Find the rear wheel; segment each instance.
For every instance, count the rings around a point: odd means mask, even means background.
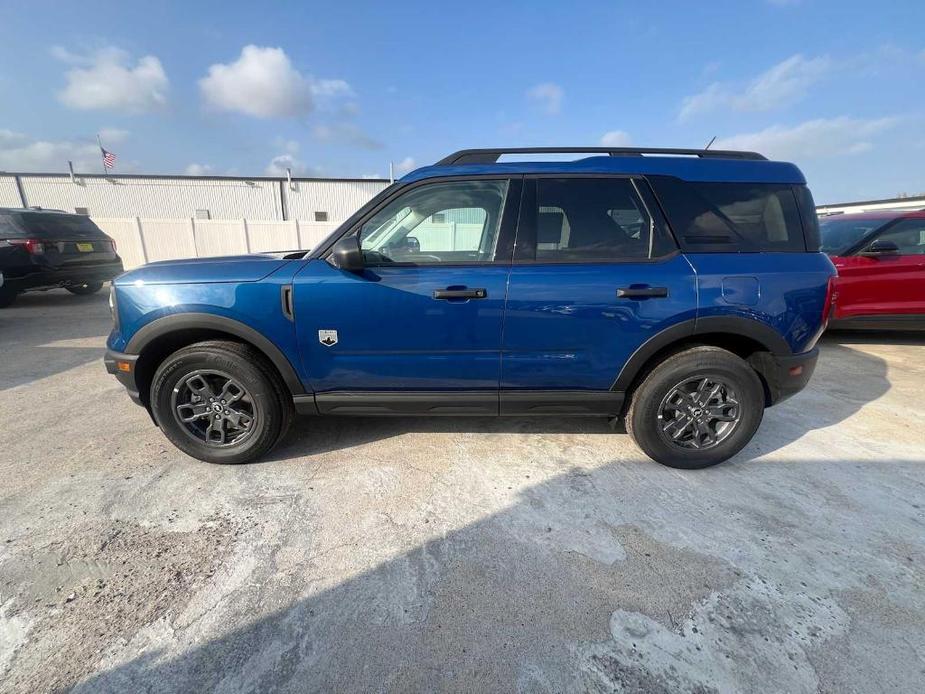
[[[764,408],[764,389],[758,376],[744,360],[723,349],[705,346],[689,349],[668,358],[659,364],[647,375],[634,394],[626,418],[627,430],[642,450],[654,460],[672,467],[690,469],[703,468],[726,460],[740,451],[752,438],[762,420]]]
[[[65,288],[70,292],[76,295],[90,295],[100,291],[103,285],[103,282],[92,282],[76,285],[70,285]]]
[[[198,459],[214,463],[244,463],[253,461],[268,453],[288,429],[292,414],[291,399],[273,368],[260,353],[249,346],[233,342],[211,341],[192,345],[175,352],[162,363],[154,375],[151,392],[151,405],[156,421],[168,439],[181,450]]]
[[[16,292],[10,288],[0,286],[0,308],[5,308],[12,304],[15,300],[17,296],[17,292]]]

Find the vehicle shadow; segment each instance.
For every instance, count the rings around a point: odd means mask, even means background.
[[[51,376],[102,358],[111,322],[108,306],[108,296],[105,288],[98,293],[88,296],[77,296],[63,290],[27,293],[19,296],[13,305],[0,310],[0,351],[4,357],[0,361],[0,391],[22,385]]]
[[[812,380],[804,391],[767,411],[765,418],[752,443],[739,455],[739,459],[749,459],[777,450],[798,440],[810,432],[835,426],[851,417],[867,404],[876,401],[891,389],[887,360],[864,349],[863,345],[925,345],[925,333],[831,331],[824,334],[819,343],[820,355]]]
[[[546,481],[520,489],[512,504],[454,529],[441,516],[441,503],[402,506],[383,498],[360,519],[328,508],[323,524],[347,522],[329,546],[319,546],[313,514],[296,505],[282,513],[281,539],[239,547],[200,592],[213,594],[202,605],[188,609],[189,595],[177,594],[160,619],[139,631],[115,635],[100,625],[86,626],[129,659],[96,673],[88,662],[79,674],[62,669],[59,682],[75,692],[306,691],[714,691],[716,674],[730,669],[742,690],[759,690],[771,680],[784,692],[815,689],[816,672],[805,663],[804,651],[820,653],[830,630],[811,626],[829,619],[831,580],[866,582],[871,571],[887,576],[893,566],[878,564],[876,548],[859,526],[895,524],[895,539],[921,547],[911,507],[900,506],[889,519],[874,520],[876,499],[854,498],[864,506],[844,508],[842,497],[791,496],[789,523],[778,522],[781,487],[791,486],[793,468],[748,475],[721,471],[679,472],[651,465],[642,476],[613,463],[594,469],[563,467]],[[871,686],[881,668],[876,649],[864,648],[854,668]],[[914,650],[893,637],[900,652],[895,677],[918,678]],[[884,588],[865,593],[865,610],[877,615],[895,610]],[[884,466],[851,460],[852,479],[874,480]],[[678,544],[657,540],[654,528],[675,526],[684,518]],[[408,550],[392,555],[375,544],[393,535]],[[896,461],[896,475],[921,475],[920,465]],[[690,494],[693,477],[710,479],[709,494]],[[740,518],[733,529],[717,532],[717,518]],[[799,565],[803,584],[785,583]],[[64,660],[74,641],[61,635]],[[432,493],[453,493],[436,485]]]
[[[813,378],[805,391],[769,410],[753,441],[736,459],[749,460],[782,448],[800,439],[809,432],[834,426],[849,418],[865,405],[882,397],[890,390],[887,362],[882,358],[851,346],[869,344],[925,345],[925,334],[883,333],[865,335],[856,333],[827,333],[820,342],[821,355]],[[547,417],[301,417],[296,419],[289,434],[265,460],[270,462],[348,448],[370,442],[410,433],[450,433],[593,434],[627,434],[623,421],[611,422],[604,418]]]
[[[276,462],[302,456],[313,455],[350,448],[371,442],[408,434],[484,433],[493,434],[589,434],[626,433],[622,422],[613,423],[601,417],[492,417],[403,417],[303,416],[295,419],[289,433],[277,447],[260,462]]]

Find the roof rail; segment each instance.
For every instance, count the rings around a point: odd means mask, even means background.
[[[459,150],[437,162],[436,166],[446,166],[466,164],[487,164],[496,163],[501,156],[507,154],[569,154],[573,153],[602,154],[613,156],[676,155],[694,156],[705,158],[759,160],[767,160],[760,153],[744,151],[666,148],[630,148],[594,147],[524,147],[522,148],[496,148]]]

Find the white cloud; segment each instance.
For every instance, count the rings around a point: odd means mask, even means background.
[[[752,79],[744,88],[735,88],[729,84],[714,82],[701,92],[684,98],[678,117],[682,122],[692,116],[724,108],[740,111],[766,111],[786,105],[802,98],[812,85],[824,77],[832,68],[832,61],[826,56],[808,59],[797,53]]]
[[[99,148],[95,140],[47,140],[35,139],[21,133],[0,129],[0,170],[11,171],[44,172],[67,172],[67,161],[73,161],[75,168],[78,172],[99,172],[101,164]]]
[[[394,165],[394,172],[396,176],[402,176],[417,168],[416,160],[409,156],[403,159]]]
[[[129,54],[115,47],[104,48],[91,55],[81,56],[59,47],[52,50],[52,54],[59,59],[74,66],[64,74],[68,84],[58,95],[59,100],[67,106],[79,110],[103,109],[132,113],[143,113],[163,107],[166,103],[169,86],[169,80],[158,58],[150,55],[141,57],[133,66]]]
[[[129,137],[129,131],[122,129],[105,127],[99,130],[99,135],[104,146],[111,145],[117,145],[122,143]]]
[[[537,103],[546,114],[553,115],[560,113],[563,99],[564,99],[564,90],[560,85],[549,82],[536,85],[528,90],[526,94],[528,98]]]
[[[367,134],[357,125],[350,123],[343,122],[330,125],[319,124],[313,127],[312,132],[315,138],[323,142],[332,142],[351,145],[366,149],[374,150],[383,148],[383,144]]]
[[[287,168],[291,170],[292,176],[319,176],[322,172],[320,168],[308,166],[305,162],[298,158],[295,153],[291,152],[275,156],[265,167],[265,174],[269,176],[285,177],[287,172]]]
[[[736,149],[757,151],[773,159],[807,159],[858,153],[870,150],[873,146],[871,138],[893,127],[899,122],[899,118],[860,119],[843,116],[835,118],[810,120],[791,127],[775,125],[758,132],[741,134],[719,139],[714,144],[715,149]]]
[[[184,173],[191,176],[202,176],[211,175],[214,171],[214,167],[207,164],[191,163],[185,168]]]
[[[294,68],[289,58],[281,48],[246,45],[237,60],[228,64],[214,64],[209,68],[207,76],[199,80],[200,90],[206,105],[217,110],[237,112],[260,118],[304,116],[313,110],[317,98],[330,98],[353,96],[353,91],[345,81],[336,79],[316,79],[310,75],[304,75]]]
[[[610,147],[625,147],[631,145],[631,138],[627,132],[621,130],[607,131],[600,139],[601,146]]]

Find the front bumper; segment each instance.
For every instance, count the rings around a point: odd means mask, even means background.
[[[113,374],[116,378],[126,389],[130,397],[136,404],[144,405],[139,393],[139,389],[136,382],[135,375],[135,368],[139,355],[128,354],[107,350],[104,357],[104,364],[108,373]]]
[[[758,352],[749,357],[749,362],[763,378],[767,388],[767,406],[774,405],[791,397],[802,390],[807,384],[813,375],[819,354],[817,347],[807,352],[794,355],[778,355],[767,352]]]
[[[37,289],[44,289],[97,282],[106,282],[123,273],[124,269],[121,259],[110,263],[78,266],[60,269],[50,268],[40,268],[17,277],[13,277],[7,274],[5,281],[7,287],[19,292]]]

